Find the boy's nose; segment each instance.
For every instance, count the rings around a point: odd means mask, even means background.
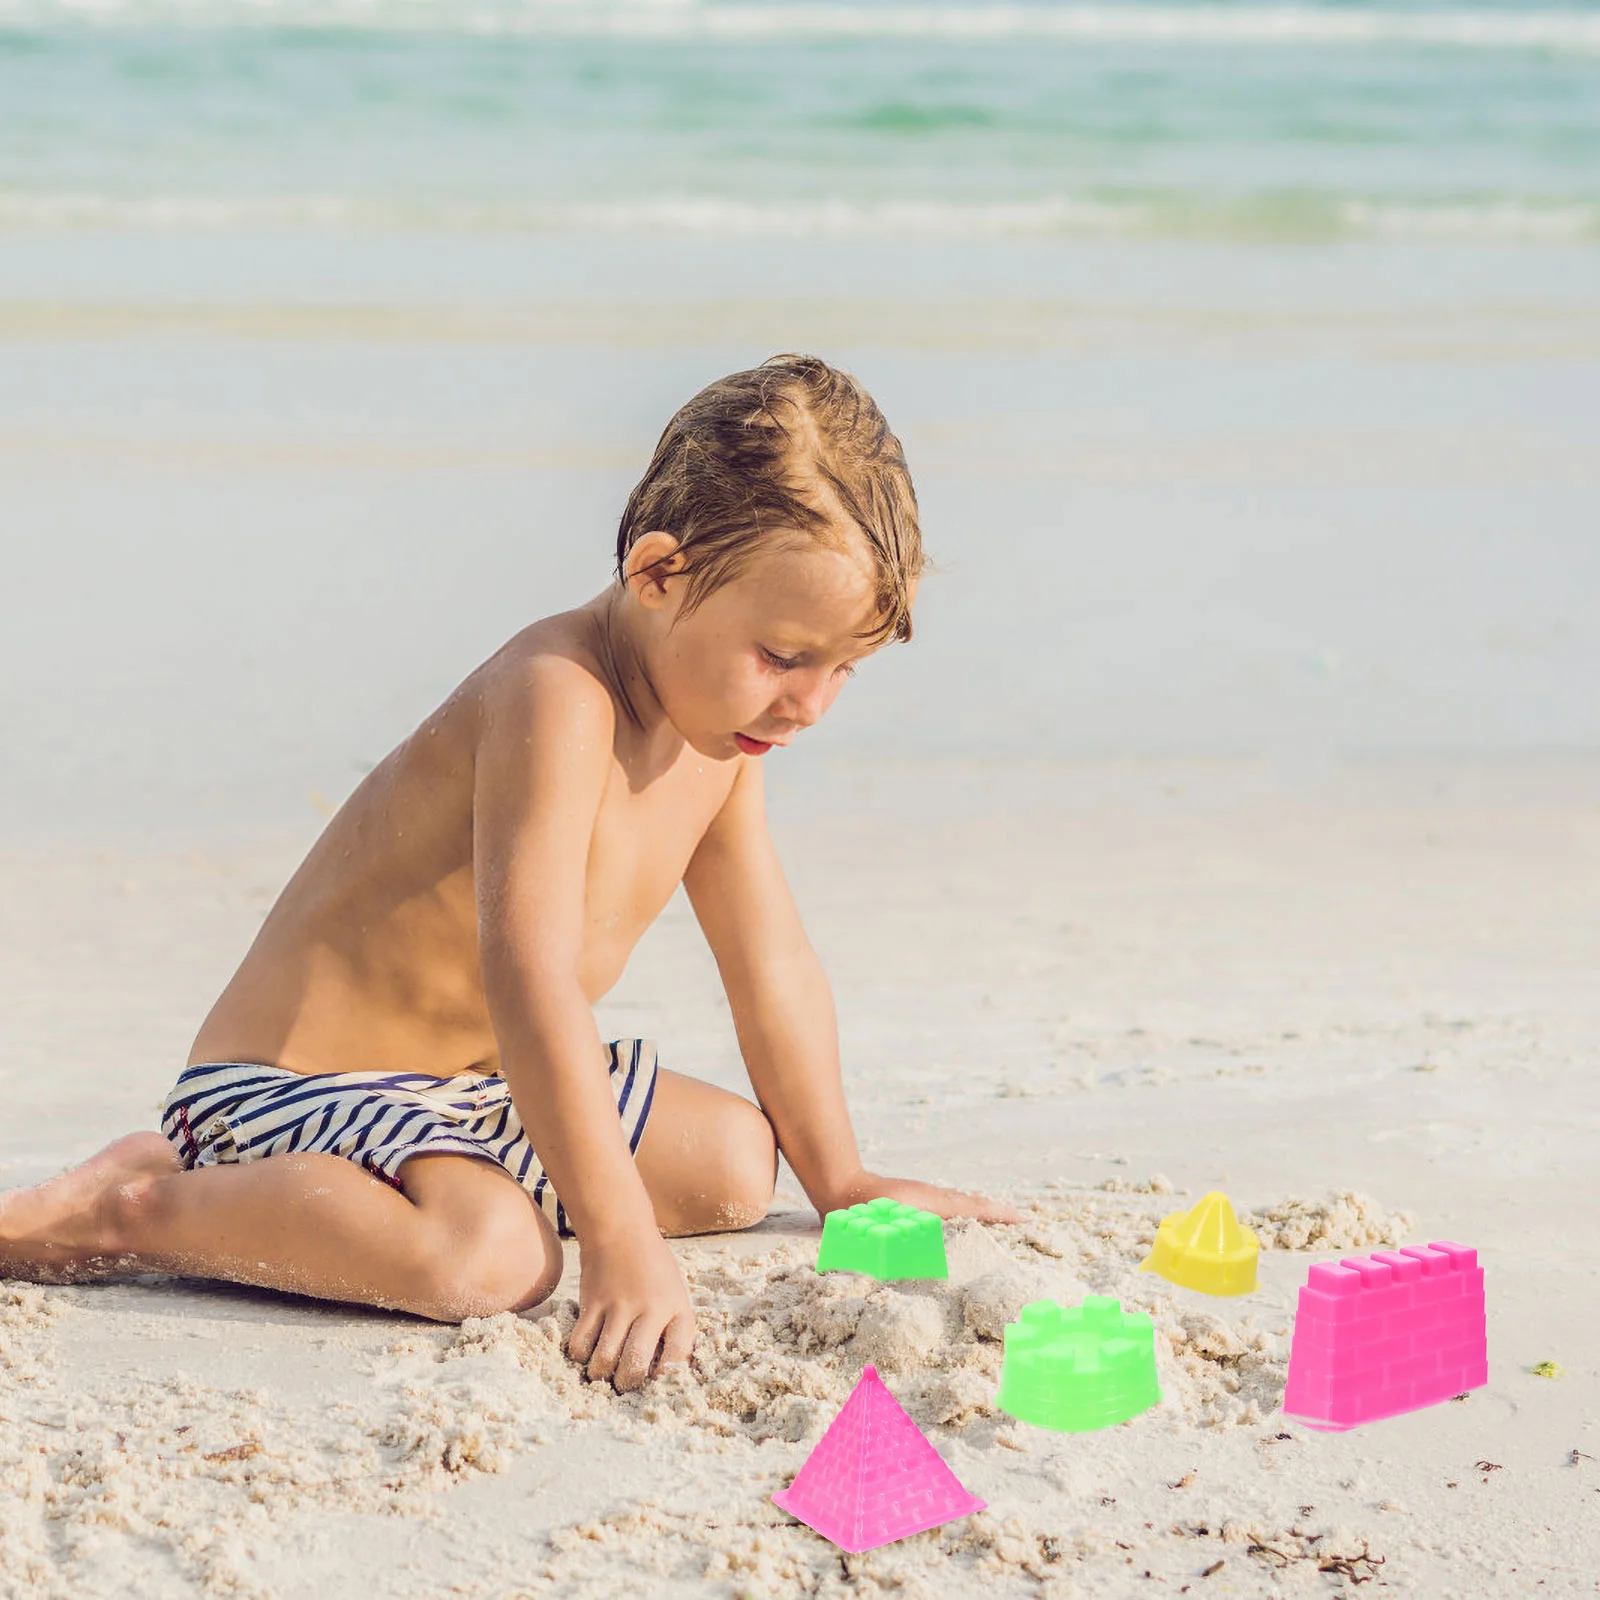
[[[801,727],[810,727],[820,719],[828,705],[827,686],[826,680],[818,678],[805,693],[792,693],[774,708],[774,714]]]

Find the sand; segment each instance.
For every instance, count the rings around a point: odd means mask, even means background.
[[[846,769],[779,789],[774,821],[813,934],[836,978],[854,1110],[870,1160],[889,1170],[989,1188],[1025,1211],[1021,1226],[950,1225],[948,1283],[883,1285],[812,1270],[819,1226],[785,1170],[772,1216],[745,1234],[674,1242],[700,1318],[693,1367],[627,1397],[585,1382],[560,1351],[575,1312],[576,1251],[557,1295],[535,1312],[450,1326],[175,1279],[66,1289],[0,1285],[0,1594],[22,1596],[609,1595],[1064,1595],[1591,1594],[1600,1589],[1600,1401],[1591,1330],[1600,1305],[1593,1168],[1600,836],[1592,767],[1365,769],[1293,784],[1248,763]],[[7,1001],[1,1182],[24,1181],[149,1118],[194,1013],[316,821],[302,832],[208,851],[42,849],[0,860]],[[1339,1436],[1311,1432],[1279,1413],[1296,1290],[1313,1260],[1440,1236],[1477,1244],[1488,1271],[1491,1383],[1464,1400]],[[870,1360],[987,1512],[864,1556],[844,1556],[772,1505]],[[1151,1413],[1100,1434],[1058,1437],[995,1411],[1002,1326],[1027,1299],[1093,1292],[1152,1313],[1163,1399]],[[671,1063],[736,1086],[737,1056],[713,971],[682,906],[672,907],[601,1014],[608,1031],[657,1035]],[[1225,1186],[1265,1245],[1259,1294],[1213,1301],[1136,1272],[1161,1215]]]
[[[642,1569],[665,1581],[726,1578],[733,1592],[759,1596],[826,1589],[837,1563],[825,1545],[749,1491],[729,1498],[730,1486],[786,1482],[870,1360],[961,1471],[1003,1508],[895,1550],[850,1560],[866,1592],[938,1593],[941,1558],[1052,1589],[1071,1572],[1125,1566],[1124,1547],[1176,1577],[1242,1543],[1318,1571],[1369,1550],[1375,1539],[1310,1516],[1242,1518],[1189,1467],[1168,1488],[1181,1515],[1155,1539],[1118,1546],[1128,1520],[1108,1494],[1088,1528],[1076,1529],[1038,1502],[1039,1478],[1065,1497],[1126,1476],[1131,1461],[1089,1469],[1059,1442],[995,1411],[1001,1329],[1029,1299],[1107,1291],[1155,1316],[1164,1402],[1141,1447],[1251,1429],[1265,1444],[1288,1350],[1282,1308],[1212,1308],[1133,1277],[1172,1187],[1160,1177],[1145,1186],[1054,1195],[1030,1203],[1035,1222],[992,1230],[967,1221],[949,1227],[950,1282],[894,1285],[813,1271],[814,1249],[792,1212],[780,1216],[758,1252],[706,1241],[679,1247],[689,1285],[703,1311],[694,1367],[631,1397],[585,1381],[560,1350],[577,1308],[564,1294],[532,1316],[473,1319],[457,1330],[398,1330],[375,1318],[352,1340],[337,1313],[305,1312],[310,1347],[346,1364],[345,1398],[306,1407],[304,1382],[206,1383],[170,1359],[175,1335],[128,1291],[96,1296],[18,1286],[6,1292],[9,1500],[2,1572],[17,1586],[65,1596],[107,1582],[109,1558],[129,1539],[204,1593],[263,1595],[280,1592],[259,1574],[277,1527],[329,1515],[440,1519],[454,1487],[482,1475],[517,1475],[586,1431],[602,1432],[615,1448],[642,1450],[671,1477],[670,1492],[551,1528],[534,1548],[529,1593],[543,1581],[601,1594]],[[156,1358],[107,1382],[62,1383],[60,1353],[95,1337],[83,1321],[116,1318],[115,1345]],[[1326,1234],[1354,1245],[1396,1241],[1407,1229],[1357,1196],[1313,1209]],[[233,1342],[238,1319],[207,1317],[203,1307],[183,1318],[183,1338]],[[455,1593],[518,1592],[505,1564]]]

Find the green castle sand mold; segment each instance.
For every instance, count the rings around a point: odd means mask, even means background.
[[[948,1279],[942,1221],[939,1216],[884,1197],[830,1213],[825,1218],[816,1271],[856,1271],[884,1281],[911,1279]]]
[[[1090,1296],[1080,1306],[1068,1308],[1048,1298],[1023,1306],[1016,1322],[1005,1326],[1002,1377],[996,1405],[1016,1419],[1062,1432],[1092,1431],[1125,1421],[1156,1404],[1161,1398],[1155,1370],[1153,1324],[1145,1313],[1124,1312],[1115,1298]]]

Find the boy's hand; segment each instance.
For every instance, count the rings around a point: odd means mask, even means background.
[[[694,1346],[695,1320],[684,1279],[670,1248],[658,1233],[646,1229],[580,1247],[579,1316],[567,1343],[568,1356],[584,1366],[591,1381],[612,1378],[618,1391],[638,1389],[655,1370],[658,1345],[661,1365],[687,1362]]]
[[[1026,1220],[1013,1207],[980,1195],[924,1183],[917,1180],[886,1177],[864,1171],[834,1198],[832,1208],[839,1209],[876,1198],[886,1197],[945,1218],[972,1217],[984,1222],[1017,1223]]]

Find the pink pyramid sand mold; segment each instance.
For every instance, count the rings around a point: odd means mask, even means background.
[[[1333,1432],[1432,1405],[1487,1383],[1484,1275],[1473,1249],[1443,1241],[1312,1267],[1300,1293],[1282,1410],[1319,1429]]]
[[[773,1502],[850,1554],[866,1551],[986,1508],[986,1503],[969,1494],[879,1378],[874,1366],[868,1365],[848,1399],[788,1488],[772,1495]]]

